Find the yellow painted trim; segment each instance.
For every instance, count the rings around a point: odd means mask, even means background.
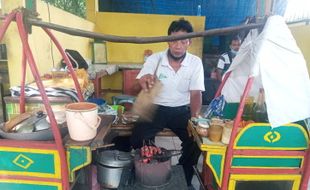
[[[22,168],[26,169],[30,168],[28,167],[34,163],[33,160],[26,156],[22,154],[19,154],[13,161],[14,164]],[[22,157],[28,161],[28,165],[27,163],[25,166],[21,164],[18,163],[18,160],[22,158],[20,157]]]
[[[29,181],[31,180],[27,180],[11,179],[0,179],[0,184],[1,182],[8,183],[24,184],[43,185],[47,185],[56,186],[58,190],[62,190],[62,184],[57,182],[48,182],[33,180]]]
[[[73,170],[68,172],[70,172],[70,176],[69,178],[70,182],[73,182],[75,177],[75,171],[76,171],[90,164],[91,162],[91,151],[90,147],[86,146],[69,146],[67,149],[67,157],[68,169],[70,169],[70,155],[68,149],[86,149],[87,154],[86,157],[87,155],[86,163],[85,163],[74,168],[71,169]]]
[[[261,175],[249,175],[235,174],[231,174],[229,182],[229,186],[228,188],[229,190],[233,190],[235,189],[236,181],[249,181],[253,180],[260,181],[269,181],[273,180],[280,181],[284,181],[286,180],[293,181],[293,186],[292,190],[299,190],[301,175],[271,175],[267,174]]]
[[[214,145],[208,144],[201,144],[200,150],[201,149],[203,151],[212,151],[214,149],[221,149],[226,150],[227,147],[225,146]]]
[[[225,159],[225,152],[227,151],[219,150],[215,150],[211,152],[208,152],[207,154],[206,161],[205,161],[208,166],[209,166],[211,170],[214,175],[216,181],[219,186],[221,187],[222,181],[222,176],[220,179],[219,176],[215,175],[216,173],[214,168],[212,164],[211,163],[210,158],[212,154],[216,154],[217,155],[219,154],[223,156],[223,158],[221,162],[221,172],[223,177],[223,170]]]
[[[265,137],[263,137],[266,142],[273,143],[279,141],[281,138],[281,134],[279,132],[275,131],[274,130],[274,134],[276,137],[275,138],[271,140],[268,138],[270,134],[271,136],[273,132],[271,131],[270,131],[268,132],[263,136]],[[271,137],[273,137],[272,135]]]
[[[228,186],[228,190],[235,190],[236,182],[237,181],[230,179],[232,180],[229,180]]]
[[[227,149],[211,149],[213,150],[208,152],[209,154],[212,153],[221,154],[225,154],[226,150]]]
[[[271,150],[304,150],[308,148],[309,147],[296,147],[292,148],[286,147],[261,147],[257,146],[253,147],[254,146],[249,147],[245,146],[239,147],[235,146],[237,145],[237,143],[245,131],[249,130],[248,129],[253,127],[268,126],[270,127],[270,124],[266,123],[251,123],[241,130],[237,136],[234,143],[233,149],[250,149],[254,150],[258,149]],[[300,129],[303,133],[305,138],[307,139],[307,144],[309,144],[309,138],[307,134],[307,133],[303,127],[298,124],[294,124],[292,123],[290,124],[284,125],[282,126],[292,127],[296,127]]]
[[[0,174],[7,175],[11,175],[28,176],[37,177],[54,178],[61,179],[60,166],[60,158],[58,152],[58,151],[51,149],[36,149],[26,148],[6,147],[0,147],[1,152],[2,151],[19,152],[30,153],[53,154],[54,156],[54,169],[55,173],[53,174],[42,173],[36,172],[16,172],[4,170],[0,170]]]

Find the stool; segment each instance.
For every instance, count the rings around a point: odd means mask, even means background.
[[[122,94],[122,95],[113,96],[112,99],[112,104],[115,105],[119,105],[125,103],[129,103],[133,104],[134,103],[136,98],[135,96],[127,95]]]

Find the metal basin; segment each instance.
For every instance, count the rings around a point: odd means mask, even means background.
[[[54,140],[53,134],[51,128],[46,129],[34,132],[24,133],[18,133],[6,132],[3,130],[4,124],[3,122],[1,125],[0,123],[0,135],[2,138],[16,140],[36,140],[40,141],[47,140]],[[62,137],[63,137],[68,134],[68,128],[65,126],[67,125],[61,124],[63,125],[59,125],[59,129]]]

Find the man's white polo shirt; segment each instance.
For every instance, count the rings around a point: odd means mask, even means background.
[[[176,73],[174,70],[168,63],[167,50],[162,52],[156,53],[150,56],[146,61],[137,77],[138,80],[143,76],[147,74],[154,74],[157,64],[159,64],[158,69],[156,75],[158,79],[162,82],[163,86],[162,90],[158,96],[154,101],[155,104],[172,107],[187,105],[190,103],[190,90],[199,90],[204,91],[204,75],[202,62],[200,58],[194,55],[187,52],[185,57],[181,64],[180,68]]]

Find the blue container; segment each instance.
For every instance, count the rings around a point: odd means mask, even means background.
[[[105,106],[106,105],[106,101],[104,99],[100,98],[90,98],[86,101],[89,102],[94,103],[98,105],[99,106]]]

